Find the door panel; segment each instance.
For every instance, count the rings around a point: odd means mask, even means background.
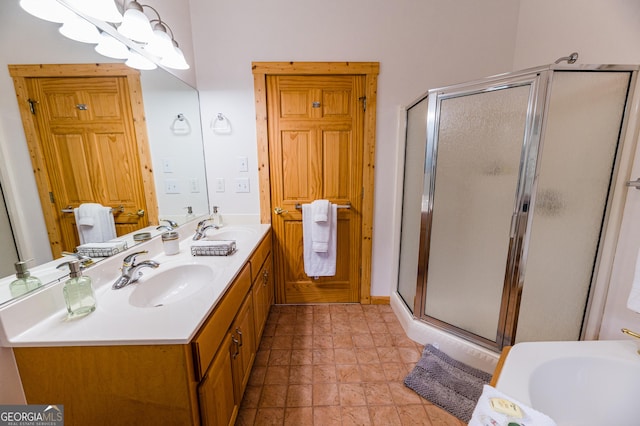
[[[34,78],[29,80],[29,96],[36,101],[36,122],[41,146],[44,153],[49,181],[52,190],[53,208],[60,233],[60,245],[51,244],[55,256],[59,255],[58,250],[73,251],[79,243],[74,215],[67,212],[83,203],[96,202],[113,208],[117,236],[148,226],[147,217],[137,212],[147,210],[143,187],[137,143],[133,127],[128,88],[125,77],[71,78]]]
[[[273,214],[272,221],[276,240],[275,263],[279,276],[283,280],[279,303],[359,302],[360,289],[361,221],[362,188],[363,114],[360,98],[364,92],[364,77],[347,75],[343,76],[267,76],[269,131],[270,170],[272,205],[283,208],[284,214]],[[301,204],[309,203],[316,199],[327,199],[336,204],[351,207],[338,209],[336,275],[332,277],[308,277],[304,272]]]

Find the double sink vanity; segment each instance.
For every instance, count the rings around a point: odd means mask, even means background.
[[[31,293],[0,308],[0,339],[3,346],[12,347],[28,404],[64,404],[66,425],[103,424],[221,425],[234,424],[274,295],[271,253],[271,231],[269,225],[233,225],[209,232],[207,238],[213,240],[236,240],[237,251],[227,256],[192,256],[191,251],[193,225],[186,224],[177,229],[181,236],[179,253],[171,256],[164,255],[161,238],[155,238],[101,261],[87,269],[84,274],[92,278],[97,301],[97,309],[85,317],[68,320],[62,290],[63,280]],[[148,251],[138,255],[139,260],[152,259],[160,264],[156,269],[145,268],[139,281],[116,290],[111,286],[119,278],[123,259],[135,251]]]

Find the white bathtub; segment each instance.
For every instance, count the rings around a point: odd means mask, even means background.
[[[501,371],[496,388],[507,395],[549,416],[560,426],[602,426],[606,425],[627,426],[640,426],[640,413],[638,406],[640,395],[640,357],[636,341],[617,341],[549,342],[522,343],[516,344],[511,350]]]

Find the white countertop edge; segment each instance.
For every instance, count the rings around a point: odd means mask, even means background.
[[[12,310],[15,315],[7,317],[18,320],[22,318],[35,321],[27,325],[24,331],[18,332],[5,324],[0,324],[0,346],[12,347],[89,346],[152,345],[188,344],[195,336],[202,325],[213,311],[231,284],[272,226],[268,224],[244,224],[238,226],[252,228],[257,232],[247,239],[244,246],[238,241],[238,251],[228,257],[208,256],[191,256],[187,249],[190,247],[190,238],[183,238],[180,244],[183,259],[193,262],[223,262],[227,264],[218,278],[227,282],[217,294],[208,294],[205,300],[191,300],[160,308],[134,308],[123,305],[123,313],[128,310],[130,316],[104,313],[105,309],[101,301],[108,292],[115,291],[119,292],[116,296],[126,297],[126,293],[133,291],[135,284],[120,290],[111,290],[110,285],[113,281],[113,274],[111,270],[121,263],[121,256],[100,263],[101,270],[109,270],[109,275],[103,279],[94,279],[94,287],[97,299],[97,310],[85,317],[73,320],[73,328],[60,326],[66,316],[63,299],[61,304],[62,283],[52,285],[0,310],[0,321],[6,322],[7,316],[2,314],[7,310]],[[43,316],[37,321],[18,311],[21,303],[27,303],[31,309],[51,309],[52,304],[58,305],[56,309]],[[149,256],[153,257],[162,256],[162,244],[156,240],[155,245],[151,240],[145,248],[150,250]],[[176,325],[173,319],[186,314],[187,318]],[[100,271],[96,268],[88,271],[88,275]],[[169,260],[175,263],[179,261],[177,256]],[[219,232],[226,231],[224,226]]]

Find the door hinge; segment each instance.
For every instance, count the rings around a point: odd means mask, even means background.
[[[29,108],[31,113],[35,115],[36,113],[35,108],[35,104],[36,104],[39,102],[35,100],[29,98],[27,101],[29,104]]]
[[[357,99],[360,101],[362,101],[363,107],[363,111],[366,111],[367,103],[367,97],[365,96],[363,96]]]
[[[55,201],[54,196],[52,192],[49,192],[49,198],[51,203],[55,203]]]

